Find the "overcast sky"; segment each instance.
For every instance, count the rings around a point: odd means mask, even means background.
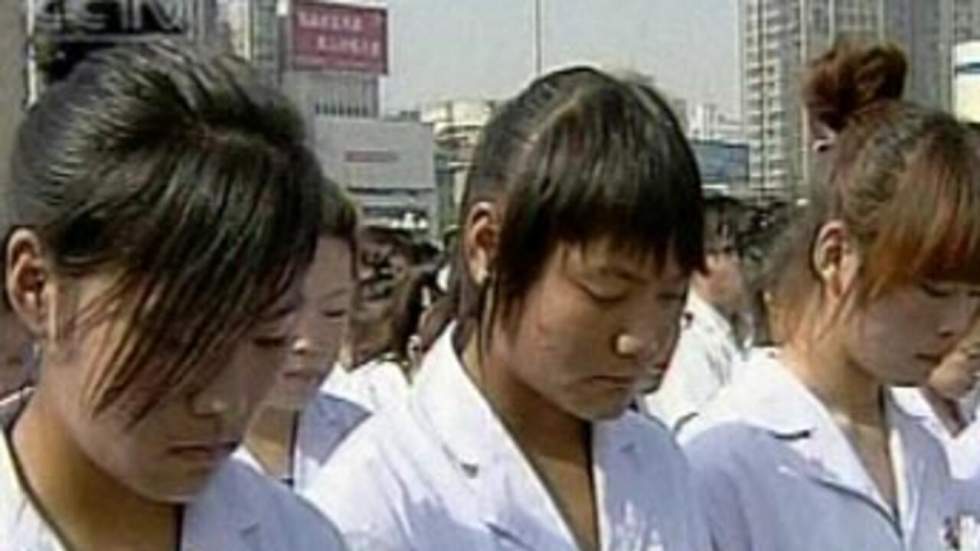
[[[714,102],[730,113],[739,114],[737,18],[737,0],[543,0],[543,64],[546,69],[582,62],[610,67],[634,69],[653,76],[658,86],[673,95],[695,102]],[[514,94],[533,76],[533,0],[386,0],[389,11],[391,73],[384,83],[384,110],[391,111],[412,108],[429,101],[452,98],[499,98]]]

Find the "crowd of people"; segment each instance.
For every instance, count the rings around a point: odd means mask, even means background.
[[[21,124],[0,197],[3,281],[0,330],[0,550],[466,550],[922,551],[980,548],[980,197],[980,127],[901,99],[908,63],[896,46],[842,41],[810,64],[801,84],[816,156],[809,201],[759,211],[731,197],[704,194],[694,154],[668,102],[652,87],[583,66],[542,75],[498,108],[483,130],[466,181],[456,233],[441,251],[380,228],[363,228],[355,202],[323,172],[297,110],[239,59],[164,38],[81,54],[54,75]]]

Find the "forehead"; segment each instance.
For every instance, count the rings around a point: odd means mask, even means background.
[[[562,259],[566,269],[573,272],[620,277],[630,279],[655,280],[665,282],[684,282],[687,277],[676,260],[673,247],[668,248],[664,258],[660,259],[650,252],[638,251],[625,246],[606,237],[579,244],[563,243],[557,247],[556,256]]]
[[[326,274],[330,273],[330,280],[337,274],[351,274],[353,265],[352,245],[348,242],[335,237],[321,237],[318,241],[313,263],[311,264],[310,271],[313,277],[319,279],[323,283],[328,283]]]

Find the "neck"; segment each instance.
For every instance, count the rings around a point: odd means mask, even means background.
[[[46,393],[40,387],[12,429],[12,446],[19,463],[24,480],[39,507],[58,531],[76,548],[120,548],[173,549],[176,545],[178,510],[177,506],[150,501],[122,485],[94,464],[68,433],[57,414],[48,406]]]
[[[250,425],[245,438],[245,446],[255,457],[268,475],[275,477],[282,477],[291,475],[291,459],[293,454],[295,426],[298,422],[299,414],[295,411],[267,406],[263,408]]]
[[[472,338],[464,351],[463,364],[521,448],[531,455],[578,462],[587,461],[589,448],[589,424],[565,412],[513,376],[512,372],[504,363],[487,354],[480,355],[477,340]],[[499,333],[495,338],[507,338]]]
[[[884,413],[881,402],[883,385],[865,372],[850,359],[829,330],[819,334],[812,334],[810,339],[792,339],[787,345],[785,351],[788,367],[828,408],[833,414],[844,417],[854,424],[880,426],[884,425]]]

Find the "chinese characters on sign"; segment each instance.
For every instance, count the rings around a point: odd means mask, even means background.
[[[296,3],[293,8],[292,35],[292,56],[293,68],[301,70],[331,70],[360,72],[372,74],[387,74],[388,66],[387,35],[387,14],[385,9],[334,4]]]

